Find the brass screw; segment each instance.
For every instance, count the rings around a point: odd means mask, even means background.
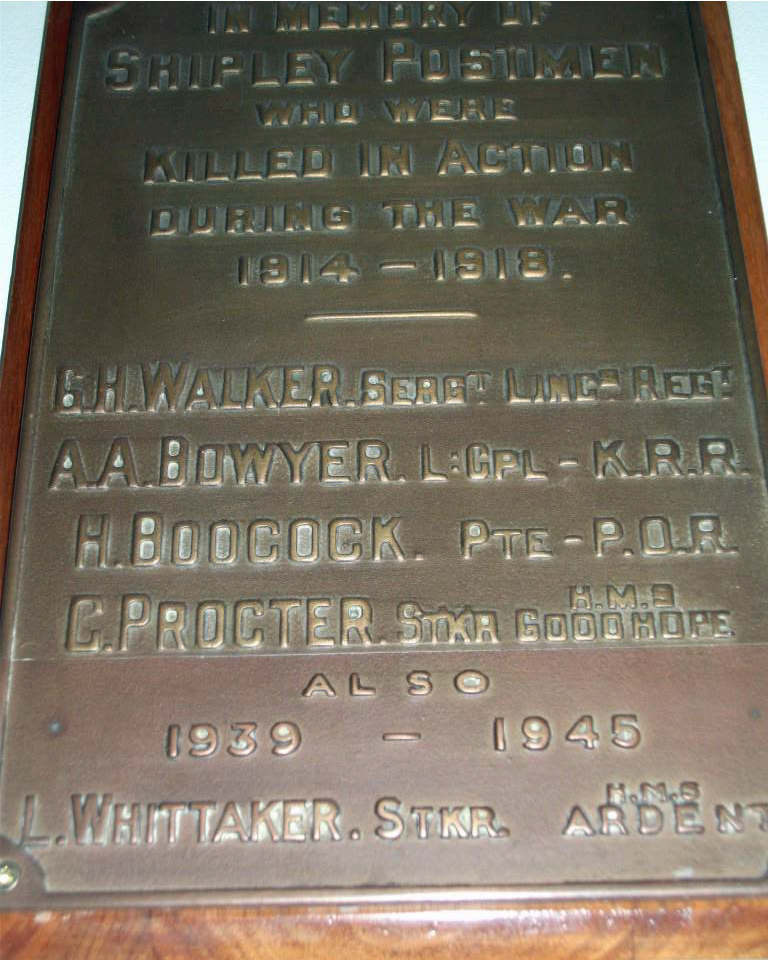
[[[0,863],[0,892],[6,892],[15,888],[19,881],[21,873],[19,866],[15,863],[11,861],[4,861]]]

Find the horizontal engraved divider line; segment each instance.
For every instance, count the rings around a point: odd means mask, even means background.
[[[394,887],[368,884],[357,887],[233,887],[198,890],[154,890],[150,893],[130,890],[116,893],[79,889],[66,893],[46,892],[46,901],[56,909],[86,907],[95,902],[100,906],[123,907],[155,906],[176,908],[181,904],[196,906],[231,906],[233,896],[244,903],[295,906],[317,905],[354,906],[361,904],[415,904],[422,908],[426,898],[429,904],[459,904],[452,909],[451,920],[498,919],[498,911],[485,905],[489,902],[518,904],[526,899],[541,903],[566,899],[580,902],[621,896],[658,899],[664,897],[741,897],[766,894],[766,880],[761,876],[742,878],[684,879],[546,882],[535,884],[490,885],[481,883],[471,886],[458,884],[406,885]],[[444,920],[446,915],[440,907],[403,913],[398,922]]]
[[[416,261],[385,261],[380,264],[380,270],[383,271],[410,270],[417,270],[417,265]]]
[[[479,315],[473,311],[449,310],[434,310],[430,311],[352,311],[343,313],[311,314],[305,317],[305,322],[338,322],[361,321],[417,320],[472,320],[479,319]]]
[[[59,656],[10,656],[10,662],[28,664],[41,663],[122,663],[142,661],[223,661],[249,657],[276,658],[366,657],[399,655],[417,657],[405,651],[402,645],[393,643],[387,646],[371,647],[358,647],[354,649],[330,648],[316,651],[300,650],[275,650],[243,651],[228,647],[217,653],[201,653],[190,650],[161,653],[157,651],[134,653],[123,652],[63,654]],[[761,648],[768,644],[766,640],[731,639],[727,640],[694,640],[672,641],[655,640],[633,641],[616,641],[615,645],[594,641],[580,643],[571,640],[548,646],[527,646],[517,640],[504,640],[494,645],[471,650],[468,645],[418,646],[418,656],[465,655],[471,652],[473,656],[492,656],[507,655],[513,652],[521,656],[572,653],[582,655],[593,653],[627,654],[651,648],[673,650],[685,648],[705,648],[709,650],[733,651],[740,647]]]
[[[421,734],[417,732],[392,732],[383,734],[382,740],[386,742],[404,742],[421,741]]]
[[[385,886],[367,883],[357,887],[237,887],[169,890],[102,892],[81,888],[65,893],[46,891],[46,900],[54,909],[88,907],[92,903],[113,907],[161,906],[173,909],[182,904],[198,907],[209,905],[231,907],[233,895],[245,904],[303,906],[309,905],[354,906],[361,904],[415,904],[422,908],[425,902],[436,907],[403,913],[398,922],[445,920],[444,903],[459,904],[452,909],[451,920],[498,919],[498,909],[486,906],[489,901],[500,904],[534,900],[537,904],[566,899],[581,902],[589,900],[615,898],[618,893],[628,898],[723,897],[765,896],[768,886],[763,876],[694,879],[663,879],[603,881],[556,881],[531,884],[448,884]]]

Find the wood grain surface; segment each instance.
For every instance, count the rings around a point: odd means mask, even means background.
[[[768,386],[768,244],[737,65],[735,58],[726,2],[703,2],[699,7],[707,39],[708,54],[716,92],[718,107],[734,197],[765,381]]]
[[[511,960],[650,960],[712,960],[764,958],[768,952],[766,903],[721,899],[700,901],[618,901],[576,905],[557,904],[508,908],[431,911],[274,911],[239,909],[112,911],[7,915],[0,924],[3,960],[266,960]]]
[[[517,958],[534,960],[578,958],[621,960],[724,960],[768,957],[768,899],[624,900],[433,909],[244,909],[118,910],[0,914],[0,960],[188,960],[207,957],[213,960],[396,960],[432,960]],[[25,191],[23,221],[9,311],[5,360],[0,382],[0,570],[4,560],[20,419],[44,221],[65,60],[70,3],[51,3]],[[725,3],[702,3],[702,12],[733,186],[764,370],[768,381],[768,249]]]

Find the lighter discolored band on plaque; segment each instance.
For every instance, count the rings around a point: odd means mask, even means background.
[[[493,3],[119,4],[75,8],[33,345],[3,618],[7,686],[0,794],[0,907],[188,902],[506,899],[524,895],[763,891],[768,861],[768,557],[764,394],[730,200],[699,27],[684,4]]]

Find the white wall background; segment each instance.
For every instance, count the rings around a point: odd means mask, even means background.
[[[768,3],[763,0],[739,0],[727,4],[734,39],[734,43],[740,74],[757,173],[764,211],[768,211],[768,63],[763,52],[768,41]]]
[[[36,83],[46,4],[42,2],[0,2],[0,169],[2,173],[0,180],[0,327],[4,327],[7,295],[10,281],[31,116]]]
[[[12,2],[0,0],[0,169],[2,176],[0,183],[0,326],[4,324],[7,293],[10,281],[31,114],[32,110],[46,4],[42,2]],[[768,2],[764,0],[737,0],[728,4],[741,76],[764,209],[768,210],[768,59],[764,56],[768,45]]]

